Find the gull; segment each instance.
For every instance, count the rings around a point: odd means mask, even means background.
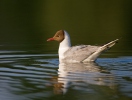
[[[84,63],[93,62],[97,59],[99,55],[105,51],[109,50],[110,48],[116,44],[119,39],[116,39],[112,41],[101,46],[84,45],[71,46],[70,36],[69,35],[67,31],[63,30],[58,30],[60,31],[57,31],[53,37],[46,40],[48,41],[52,41],[54,40],[59,42],[59,47],[58,51],[59,55],[59,62],[62,63]]]

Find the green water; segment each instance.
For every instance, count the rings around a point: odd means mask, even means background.
[[[132,17],[131,10],[131,0],[112,0],[108,1],[102,0],[103,1],[93,0],[72,1],[70,0],[37,0],[1,0],[0,3],[0,67],[0,100],[68,100],[110,100],[132,100],[132,76],[132,49],[131,45],[132,41],[131,28]],[[96,63],[88,64],[89,65],[81,64],[71,64],[63,65],[59,64],[57,52],[58,52],[58,42],[47,42],[46,40],[54,35],[54,33],[61,29],[67,30],[71,37],[72,45],[87,44],[96,45],[100,45],[120,37],[119,43],[114,46],[111,50],[101,55],[98,59]]]

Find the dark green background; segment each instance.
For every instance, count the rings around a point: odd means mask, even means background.
[[[0,47],[2,50],[3,48],[7,49],[6,46],[13,45],[20,45],[18,46],[27,45],[34,45],[34,49],[37,44],[43,44],[36,47],[37,48],[43,48],[47,50],[56,50],[58,45],[56,43],[48,43],[47,44],[46,39],[53,36],[55,32],[61,29],[63,29],[67,30],[70,34],[72,39],[72,43],[73,45],[84,44],[102,44],[115,39],[117,38],[121,38],[120,43],[116,46],[114,50],[119,51],[131,51],[132,36],[131,31],[132,33],[132,6],[131,8],[132,1],[130,0],[100,0],[102,1],[96,0],[83,0],[79,1],[75,0],[0,0],[0,45],[5,47]],[[25,48],[30,48],[31,46],[27,47]],[[20,47],[14,47],[16,49]]]

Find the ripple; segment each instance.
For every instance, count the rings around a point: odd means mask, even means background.
[[[0,90],[6,92],[2,94],[5,95],[11,95],[15,98],[23,96],[24,100],[27,98],[36,98],[40,96],[45,97],[51,97],[51,95],[59,94],[63,94],[64,95],[69,93],[73,94],[75,93],[79,95],[81,94],[92,95],[103,95],[103,94],[111,96],[117,95],[118,98],[121,94],[127,97],[132,97],[131,93],[132,91],[131,86],[132,88],[132,57],[107,58],[99,58],[96,63],[85,64],[79,63],[81,64],[59,64],[58,58],[58,54],[30,54],[24,51],[1,51],[0,54],[0,86]],[[4,98],[1,95],[0,96],[0,97]]]

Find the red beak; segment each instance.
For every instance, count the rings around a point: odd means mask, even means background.
[[[54,39],[55,38],[51,38],[47,39],[47,41],[53,41]]]

